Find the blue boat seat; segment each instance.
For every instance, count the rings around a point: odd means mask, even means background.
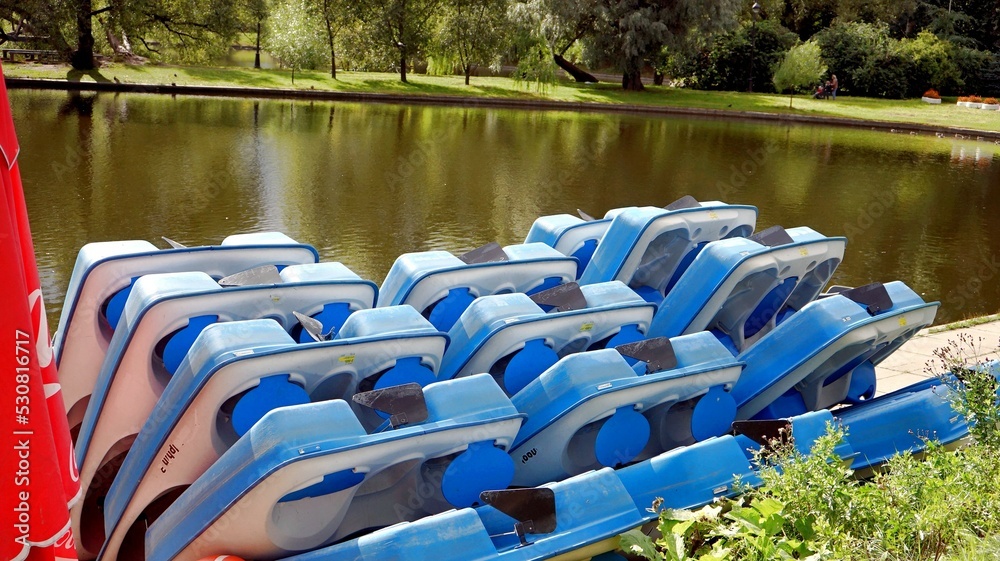
[[[481,296],[511,292],[520,293],[532,293],[575,280],[576,261],[541,243],[509,245],[501,249],[497,247],[494,258],[488,261],[468,263],[446,251],[433,251],[405,254],[396,259],[383,284],[379,295],[378,306],[399,305],[411,305],[427,317],[439,330],[448,331],[474,299]]]
[[[626,343],[643,338],[653,314],[653,307],[619,281],[578,287],[585,307],[563,311],[552,310],[548,313],[530,297],[523,294],[508,294],[482,297],[473,302],[450,331],[450,343],[442,366],[441,377],[445,379],[490,371],[509,395],[513,395],[561,357],[574,352]]]
[[[884,292],[892,306],[875,310],[865,304],[859,304],[843,294],[834,294],[809,303],[738,356],[747,365],[732,393],[738,402],[738,419],[788,417],[802,412],[828,408],[841,403],[863,401],[873,397],[875,389],[874,367],[920,330],[932,324],[939,302],[927,303],[901,281],[884,284]]]
[[[267,317],[289,330],[298,323],[292,312],[300,311],[307,313],[329,306],[341,306],[350,311],[372,307],[376,296],[376,285],[362,279],[338,262],[287,266],[274,276],[275,283],[224,288],[205,272],[191,272],[144,275],[134,284],[122,317],[109,346],[78,433],[76,451],[83,494],[104,494],[120,460],[145,422],[170,379],[178,370],[197,336],[210,324]],[[85,499],[72,509],[74,523],[86,525],[97,517],[84,511],[97,504]],[[91,532],[79,527],[82,544],[98,547],[97,538],[90,538]],[[91,489],[91,484],[98,473],[104,484]]]
[[[531,486],[562,479],[592,469],[618,466],[654,456],[670,448],[719,435],[729,430],[736,413],[735,402],[727,393],[739,376],[742,366],[710,333],[700,333],[663,342],[672,348],[674,361],[659,370],[647,372],[646,363],[640,363],[642,369],[633,368],[616,349],[597,350],[565,357],[515,395],[511,401],[527,418],[510,450],[516,467],[514,485]],[[679,417],[673,414],[672,407],[683,402],[694,402],[697,414]]]
[[[457,507],[473,507],[483,490],[507,487],[513,472],[505,453],[521,422],[521,416],[489,376],[482,375],[432,384],[423,389],[427,419],[369,435],[344,401],[336,400],[278,409],[267,414],[178,498],[151,526],[146,534],[145,551],[148,561],[194,560],[223,551],[249,559],[273,558],[317,548],[365,531],[423,517]],[[457,491],[449,500],[448,486]]]
[[[90,243],[81,248],[70,278],[59,323],[59,330],[53,338],[54,358],[57,364],[64,403],[73,436],[82,419],[115,328],[118,324],[129,294],[137,279],[145,274],[191,271],[202,271],[216,279],[263,265],[284,266],[317,262],[319,255],[312,246],[301,244],[281,233],[264,232],[229,236],[219,245],[169,249],[159,249],[149,242],[138,240]]]
[[[776,239],[733,238],[707,244],[659,307],[649,331],[650,336],[674,336],[708,330],[712,331],[737,353],[743,351],[774,328],[778,322],[816,298],[842,261],[847,239],[840,237],[827,237],[807,227],[787,229],[768,229]]]
[[[626,209],[615,209],[610,211],[601,219],[587,220],[577,216],[566,214],[543,216],[536,219],[530,228],[524,243],[543,243],[552,247],[564,255],[574,257],[577,261],[577,277],[578,279],[589,263],[599,243],[614,217]]]
[[[658,304],[671,289],[679,276],[705,243],[722,239],[749,235],[755,227],[757,211],[753,206],[733,205],[712,201],[673,210],[649,207],[626,209],[615,216],[597,247],[589,264],[580,276],[580,285],[617,280],[624,282],[647,300]]]
[[[257,320],[216,324],[207,327],[195,342],[188,360],[171,380],[137,435],[103,504],[108,556],[113,559],[134,524],[168,491],[187,487],[264,414],[280,406],[340,399],[350,400],[357,392],[381,388],[384,382],[429,384],[435,380],[447,339],[409,306],[368,309],[355,312],[332,340],[298,345],[276,321]],[[380,413],[351,402],[355,419],[366,430],[373,431],[385,421]],[[183,454],[175,453],[183,442]]]

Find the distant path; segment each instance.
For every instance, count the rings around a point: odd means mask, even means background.
[[[662,115],[696,116],[729,119],[745,119],[776,122],[849,127],[912,134],[931,134],[962,137],[983,140],[1000,140],[1000,131],[989,131],[967,128],[825,116],[795,115],[754,111],[731,110],[636,104],[622,104],[590,102],[556,101],[448,95],[352,92],[319,90],[191,85],[169,85],[17,78],[6,77],[7,89],[32,89],[230,97],[253,98],[272,98],[431,105],[539,110],[575,111]]]

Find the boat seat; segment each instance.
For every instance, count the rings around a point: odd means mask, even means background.
[[[699,203],[690,199],[670,209],[647,207],[626,209],[615,216],[597,247],[589,264],[580,276],[580,285],[617,280],[622,281],[648,301],[658,304],[671,289],[693,258],[705,243],[731,237],[750,236],[756,223],[757,209],[751,206],[731,205],[715,201]]]
[[[751,237],[717,241],[706,245],[677,283],[676,290],[667,296],[661,304],[650,327],[650,336],[673,336],[707,330],[711,330],[736,353],[743,351],[774,328],[781,321],[816,298],[842,261],[847,239],[840,237],[827,237],[807,227],[791,228],[772,227]]]
[[[552,247],[561,253],[577,260],[577,277],[578,279],[589,263],[598,244],[615,216],[630,207],[609,210],[602,219],[563,214],[543,216],[536,219],[530,228],[524,243],[543,243]]]
[[[739,376],[742,366],[711,334],[701,333],[658,342],[659,352],[670,357],[651,369],[646,362],[639,362],[640,369],[634,369],[621,353],[633,345],[566,356],[512,397],[512,403],[527,417],[511,449],[516,469],[513,484],[519,486],[532,486],[561,479],[601,467],[615,467],[657,455],[667,449],[720,435],[728,430],[736,412],[735,402],[727,393]],[[692,411],[680,416],[673,415],[673,406],[684,402],[693,402]]]
[[[441,377],[446,379],[489,371],[509,395],[513,395],[563,356],[575,352],[627,343],[644,338],[655,309],[622,283],[614,281],[580,287],[574,282],[529,297],[523,294],[507,294],[482,297],[473,302],[450,331],[450,342],[442,368]],[[546,313],[538,302],[547,302],[547,295],[554,293],[556,298],[575,297],[575,301],[566,306],[558,306]]]
[[[514,471],[506,452],[521,422],[521,416],[489,376],[481,375],[431,384],[409,398],[417,398],[425,416],[414,416],[413,421],[379,432],[367,433],[346,402],[338,400],[281,408],[267,414],[192,485],[150,526],[144,543],[148,561],[193,561],[222,551],[248,559],[271,559],[320,547],[360,533],[452,509],[475,505],[482,490],[507,487]],[[419,411],[410,401],[410,413]]]
[[[188,271],[202,271],[216,279],[264,265],[285,266],[318,262],[319,255],[312,246],[301,244],[281,233],[265,232],[229,236],[216,246],[182,247],[159,249],[149,242],[138,240],[90,243],[81,248],[70,279],[59,323],[59,331],[54,335],[53,346],[65,407],[71,427],[78,426],[82,419],[104,358],[132,287],[138,278],[146,274]]]
[[[884,284],[878,283],[849,292],[833,294],[807,304],[738,356],[747,366],[732,392],[738,403],[738,419],[787,417],[807,411],[825,409],[844,402],[858,402],[873,398],[875,391],[875,366],[920,330],[931,324],[939,306],[937,302],[927,303],[901,281]]]
[[[107,490],[119,464],[172,377],[178,371],[194,340],[209,325],[247,319],[265,318],[289,331],[299,324],[294,312],[321,313],[329,308],[343,308],[345,312],[368,308],[375,302],[376,286],[369,281],[364,281],[338,262],[288,266],[279,273],[272,266],[270,274],[252,273],[277,282],[259,285],[247,284],[225,288],[205,273],[195,272],[144,275],[134,284],[119,325],[112,339],[79,430],[76,446],[76,455],[84,501],[77,503],[71,511],[81,551],[95,554],[99,546],[80,525],[100,517],[87,512],[98,505],[95,500]]]
[[[481,296],[511,292],[532,294],[575,279],[576,261],[541,243],[511,245],[501,248],[496,244],[490,244],[459,257],[445,251],[432,251],[405,254],[396,259],[383,284],[379,295],[378,306],[399,305],[411,305],[429,319],[434,326],[443,331],[448,331],[474,299]]]
[[[165,505],[160,497],[191,484],[267,411],[283,405],[339,399],[350,400],[356,393],[406,383],[426,385],[434,381],[447,339],[411,308],[402,306],[361,310],[351,316],[334,340],[298,345],[278,323],[266,319],[210,325],[195,342],[188,362],[171,380],[139,432],[104,500],[104,525],[107,537],[107,559],[114,559],[122,546],[133,542],[126,537],[137,520],[148,519]],[[350,401],[356,421],[371,432],[384,422],[384,417],[373,410]]]

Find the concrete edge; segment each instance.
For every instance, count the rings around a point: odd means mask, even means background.
[[[140,84],[108,82],[73,82],[62,80],[17,78],[5,77],[8,89],[30,89],[228,97],[312,100],[400,104],[440,105],[483,108],[503,108],[527,110],[550,110],[727,118],[734,118],[795,124],[812,124],[906,132],[956,135],[1000,141],[1000,131],[995,131],[849,118],[783,114],[749,111],[627,104],[534,100],[425,94],[378,93],[243,87]]]

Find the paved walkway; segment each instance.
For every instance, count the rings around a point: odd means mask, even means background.
[[[933,329],[923,331],[905,344],[876,367],[877,377],[877,395],[885,394],[934,375],[927,370],[927,362],[932,359],[937,366],[937,361],[933,354],[934,350],[947,346],[949,340],[958,342],[959,334],[964,333],[972,336],[978,348],[975,354],[1000,359],[1000,320],[971,327],[932,333]]]

